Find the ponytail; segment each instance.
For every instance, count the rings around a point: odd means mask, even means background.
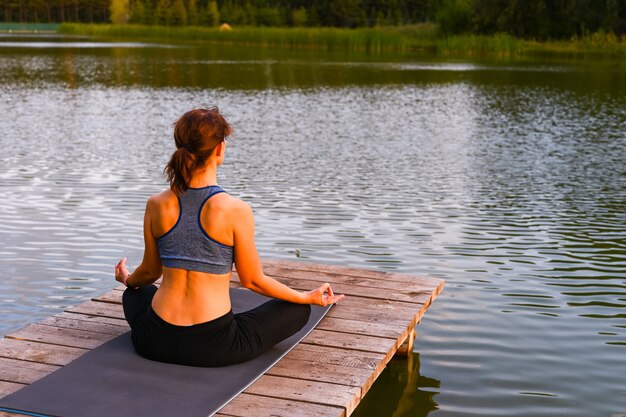
[[[174,124],[174,137],[177,148],[164,169],[164,174],[173,192],[177,195],[188,190],[194,171],[204,165],[219,143],[223,142],[232,132],[232,128],[220,113],[217,107],[206,109],[196,109],[183,114]]]
[[[177,148],[165,168],[164,173],[172,191],[177,195],[185,191],[189,188],[189,183],[191,179],[191,175],[195,164],[195,159],[193,155],[184,148]]]

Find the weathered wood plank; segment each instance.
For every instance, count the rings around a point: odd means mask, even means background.
[[[262,262],[263,269],[268,268],[268,270],[274,267],[280,267],[291,270],[298,271],[304,271],[333,274],[350,277],[355,277],[381,279],[388,281],[394,281],[412,283],[417,279],[424,278],[430,280],[443,280],[429,276],[423,277],[388,271],[384,271],[347,267],[339,265],[321,264],[302,261],[291,261],[275,259],[264,259]]]
[[[360,399],[360,388],[356,387],[351,387],[319,382],[286,378],[267,375],[263,375],[249,387],[245,391],[246,393],[290,400],[294,400],[330,406],[345,407],[347,416],[351,414],[358,403]]]
[[[125,321],[124,322],[125,326],[97,322],[93,320],[85,319],[68,318],[68,317],[60,315],[57,315],[46,318],[36,324],[51,326],[53,327],[88,331],[113,335],[119,335],[129,330],[129,328]],[[69,313],[61,313],[64,314],[71,314]]]
[[[327,316],[317,325],[316,329],[352,334],[366,335],[393,339],[397,339],[398,335],[406,328],[405,322],[389,323],[384,324],[352,320],[341,317],[333,317]]]
[[[31,324],[10,334],[5,336],[5,338],[38,342],[54,345],[77,347],[87,349],[92,349],[110,340],[117,336],[109,334],[75,329],[62,328],[53,326],[37,324]]]
[[[45,364],[0,357],[0,380],[10,382],[24,384],[30,384],[48,374],[59,368],[59,366]]]
[[[2,398],[19,390],[28,385],[12,382],[4,381],[0,381],[0,398]]]
[[[222,416],[247,417],[275,417],[279,416],[292,417],[345,417],[345,408],[314,404],[279,398],[262,396],[249,394],[244,392],[235,398],[224,407],[220,411],[217,415]]]
[[[123,291],[121,291],[114,289],[98,296],[92,298],[92,301],[98,302],[102,302],[121,305],[122,303],[122,295]]]
[[[54,316],[55,317],[70,318],[85,321],[92,323],[98,323],[109,324],[115,326],[120,326],[129,329],[129,326],[125,319],[119,318],[112,318],[86,314],[69,312],[65,311]]]
[[[54,345],[36,342],[4,338],[0,340],[0,357],[33,362],[44,364],[61,366],[66,364],[77,358],[89,350],[73,347]],[[11,381],[15,383],[20,381]]]
[[[65,310],[69,312],[84,314],[94,316],[105,317],[117,319],[125,319],[121,304],[113,304],[104,302],[92,301],[91,300]]]
[[[297,360],[303,360],[318,363],[324,363],[372,370],[376,368],[379,362],[384,359],[385,355],[380,353],[345,350],[338,348],[300,343],[285,356]]]
[[[388,339],[364,335],[347,334],[336,332],[330,332],[325,330],[313,329],[302,342],[310,344],[325,346],[337,347],[345,349],[382,353],[386,354],[395,344]]]
[[[331,307],[327,314],[327,317],[347,319],[355,321],[359,321],[384,325],[406,325],[419,313],[420,309],[383,309],[378,306],[374,305],[370,308],[357,305],[345,300]]]
[[[361,387],[367,380],[371,372],[367,369],[359,368],[302,360],[293,359],[287,355],[266,372],[268,375],[281,376],[296,379],[302,379],[321,382],[325,382],[356,387]]]
[[[409,293],[416,292],[433,291],[438,285],[441,280],[425,277],[414,277],[409,281],[400,282],[391,280],[381,277],[370,278],[356,275],[346,275],[336,272],[316,272],[300,270],[295,270],[278,266],[269,266],[264,268],[264,273],[278,279],[283,278],[300,279],[312,281],[334,283],[381,289],[398,290]]]

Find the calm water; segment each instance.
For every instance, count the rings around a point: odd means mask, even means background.
[[[25,38],[2,36],[0,44],[0,260],[4,274],[0,284],[1,335],[113,288],[113,264],[124,255],[135,266],[142,256],[141,221],[146,198],[165,187],[161,171],[172,149],[171,122],[193,106],[218,104],[236,128],[219,181],[231,193],[252,203],[257,217],[257,242],[264,257],[306,260],[446,278],[447,286],[419,326],[413,362],[393,361],[357,411],[356,416],[621,416],[626,414],[626,72],[624,63],[436,61],[421,57],[373,57],[257,49],[129,44],[99,44],[89,39],[49,37]]]

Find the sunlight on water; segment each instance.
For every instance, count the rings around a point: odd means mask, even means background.
[[[0,285],[0,333],[7,333],[113,287],[113,264],[124,255],[136,266],[142,255],[142,214],[147,197],[165,187],[161,169],[172,151],[171,122],[193,106],[218,104],[236,128],[219,181],[227,191],[251,203],[257,218],[257,242],[264,257],[307,260],[446,278],[446,288],[419,326],[414,363],[393,362],[356,412],[356,416],[459,416],[599,416],[626,413],[625,387],[626,305],[626,81],[612,70],[506,64],[490,71],[487,63],[377,62],[346,65],[318,57],[305,69],[303,56],[292,62],[279,58],[223,56],[221,62],[208,51],[169,51],[164,57],[148,50],[61,53],[4,49],[0,43],[0,161],[0,259],[5,273]]]

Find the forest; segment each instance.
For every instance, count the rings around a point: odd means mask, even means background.
[[[115,23],[136,23],[150,25],[183,26],[216,26],[226,22],[232,26],[307,27],[339,27],[348,28],[410,25],[427,22],[436,23],[443,34],[467,33],[484,35],[507,34],[523,39],[570,39],[598,32],[621,36],[626,34],[626,0],[0,0],[0,22],[19,22],[48,23],[52,22]]]

